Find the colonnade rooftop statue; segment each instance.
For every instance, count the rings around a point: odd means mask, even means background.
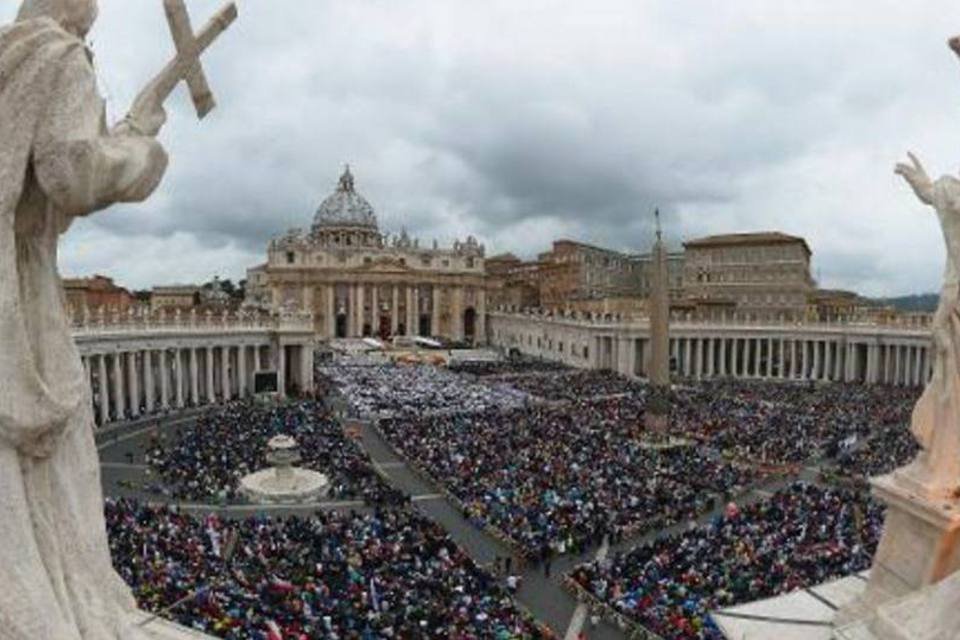
[[[168,156],[155,138],[165,121],[164,102],[178,82],[186,79],[201,117],[213,106],[197,57],[237,16],[234,6],[225,7],[194,39],[181,0],[166,0],[165,6],[179,54],[140,94],[126,118],[113,128],[107,128],[91,56],[83,40],[97,18],[97,0],[24,0],[14,23],[0,29],[0,261],[0,425],[0,627],[0,635],[9,640],[135,640],[151,636],[132,625],[136,606],[128,589],[112,568],[106,537],[91,401],[67,322],[56,261],[58,237],[77,219],[120,202],[139,202],[152,195],[167,168]]]

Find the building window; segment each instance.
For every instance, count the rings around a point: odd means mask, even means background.
[[[466,262],[467,268],[473,269],[475,266],[475,259],[472,257],[468,257]]]
[[[286,258],[287,264],[294,264],[295,262],[295,253],[293,252],[289,252],[289,250],[286,254]]]

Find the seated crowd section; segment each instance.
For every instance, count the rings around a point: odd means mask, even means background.
[[[353,512],[319,512],[310,517],[222,519],[215,516],[193,517],[167,507],[151,507],[125,500],[107,500],[106,514],[111,550],[119,574],[132,586],[141,608],[158,612],[185,598],[185,604],[172,610],[171,617],[184,626],[230,640],[304,640],[316,638],[367,639],[381,638],[408,639],[428,638],[473,639],[537,639],[549,637],[528,615],[517,609],[507,591],[448,537],[442,528],[409,509],[383,509],[367,515]]]
[[[724,640],[709,615],[712,611],[737,604],[760,600],[869,569],[882,527],[882,509],[863,493],[796,483],[764,501],[741,508],[730,507],[707,524],[678,535],[663,537],[601,562],[578,566],[569,576],[571,583],[604,605],[667,640]]]
[[[105,510],[115,564],[143,607],[219,638],[264,640],[430,638],[517,640],[555,637],[521,609],[501,580],[481,567],[376,472],[368,453],[331,407],[343,400],[352,415],[368,422],[398,454],[449,499],[471,523],[505,541],[517,558],[538,563],[555,555],[584,553],[608,540],[617,547],[605,561],[578,565],[563,581],[571,591],[611,617],[669,640],[716,640],[721,637],[709,614],[717,609],[791,591],[867,569],[880,532],[883,510],[863,491],[865,478],[890,471],[913,458],[917,448],[906,427],[917,391],[900,388],[745,381],[717,381],[676,385],[671,393],[670,441],[649,439],[645,429],[646,385],[607,372],[575,370],[537,361],[467,363],[446,368],[429,365],[397,365],[359,358],[318,365],[316,397],[279,404],[237,401],[209,408],[195,422],[157,430],[144,449],[149,472],[142,501],[108,498]],[[281,433],[297,438],[305,466],[331,478],[330,500],[354,500],[366,507],[300,513],[297,517],[194,515],[173,503],[240,504],[239,479],[266,466],[266,441]],[[815,483],[789,482],[801,470],[820,472]]]

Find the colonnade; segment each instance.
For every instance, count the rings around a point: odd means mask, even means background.
[[[912,342],[862,342],[845,338],[797,337],[706,337],[679,337],[670,341],[671,363],[676,374],[682,377],[700,379],[720,377],[807,380],[919,386],[925,385],[932,374],[932,344]],[[630,371],[636,375],[645,374],[647,365],[641,364]],[[646,347],[642,342],[637,348],[642,350]]]
[[[220,343],[212,342],[207,344],[187,346],[155,345],[86,345],[80,355],[90,389],[96,421],[100,425],[153,413],[206,405],[250,396],[257,391],[254,387],[255,374],[262,371],[276,371],[276,391],[282,395],[290,391],[313,390],[313,346],[306,344],[285,345]]]
[[[673,378],[700,379],[724,378],[802,380],[917,386],[925,385],[933,374],[934,351],[929,329],[921,327],[868,326],[860,323],[847,326],[809,324],[759,324],[755,327],[727,326],[713,322],[685,322],[671,327],[668,345]],[[495,312],[490,315],[491,338],[495,346],[583,368],[609,369],[634,377],[646,377],[651,353],[649,325],[624,321],[621,325],[566,318],[545,318],[541,316]]]

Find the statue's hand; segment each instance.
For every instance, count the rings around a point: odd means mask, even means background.
[[[927,204],[931,204],[933,199],[933,184],[921,163],[913,153],[907,153],[911,164],[903,163],[897,163],[895,173],[903,177],[911,186],[920,200]]]
[[[167,116],[162,101],[158,98],[156,89],[151,82],[137,97],[130,111],[121,124],[121,128],[125,126],[127,130],[138,134],[155,137],[166,122]]]

